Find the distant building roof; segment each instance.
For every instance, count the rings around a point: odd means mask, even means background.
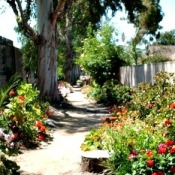
[[[147,55],[151,56],[154,55],[161,55],[166,57],[167,58],[169,59],[167,60],[175,60],[175,46],[171,45],[157,45],[153,46],[149,46],[147,51]]]

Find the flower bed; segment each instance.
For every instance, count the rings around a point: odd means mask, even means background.
[[[46,102],[42,102],[39,98],[39,91],[32,85],[22,81],[20,77],[15,77],[12,82],[11,82],[5,87],[0,89],[0,157],[1,155],[0,164],[0,174],[18,174],[19,165],[18,167],[15,162],[8,160],[6,155],[10,156],[14,154],[18,154],[20,147],[30,148],[34,146],[38,146],[40,142],[49,139],[49,133],[46,126],[45,127],[44,122],[50,114],[49,109],[49,104]]]
[[[112,117],[104,118],[99,128],[92,131],[86,137],[80,148],[87,151],[94,149],[104,149],[109,151],[110,157],[107,161],[104,162],[105,167],[113,174],[120,175],[166,175],[175,173],[175,144],[174,146],[175,138],[175,93],[174,75],[166,72],[160,72],[155,75],[154,80],[155,80],[154,84],[146,83],[142,83],[136,88],[132,90],[132,97],[131,101],[122,106],[114,106],[110,108],[111,116]]]

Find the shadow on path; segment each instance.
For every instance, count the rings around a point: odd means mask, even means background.
[[[51,118],[55,123],[59,130],[69,133],[73,133],[84,132],[90,131],[93,128],[97,128],[102,118],[108,115],[110,115],[109,114],[107,109],[108,108],[101,104],[97,104],[94,102],[89,101],[84,96],[82,99],[82,95],[80,91],[81,90],[76,90],[72,96],[67,102],[68,103],[63,103],[62,106],[55,105],[52,109],[54,112],[52,117]],[[81,98],[77,98],[80,97],[81,95]]]

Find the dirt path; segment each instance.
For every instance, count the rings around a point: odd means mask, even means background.
[[[98,106],[95,102],[88,100],[85,95],[81,93],[79,88],[75,88],[74,93],[70,93],[67,98],[69,104],[65,104],[61,107],[51,107],[54,111],[54,115],[53,117],[54,121],[58,123],[58,128],[54,130],[52,134],[53,136],[53,141],[48,144],[44,143],[42,145],[42,149],[30,150],[26,151],[15,158],[17,162],[21,168],[21,175],[80,175],[84,174],[89,175],[93,173],[85,173],[81,172],[80,164],[81,162],[81,153],[80,146],[83,141],[86,134],[93,128],[98,126],[98,124],[103,116],[106,115],[106,108]]]

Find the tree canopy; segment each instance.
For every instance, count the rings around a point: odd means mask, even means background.
[[[108,10],[112,9],[113,15],[117,10],[122,10],[124,4],[126,10],[128,14],[128,20],[132,23],[139,28],[140,33],[149,33],[154,34],[159,27],[158,23],[160,22],[162,18],[161,9],[159,5],[159,0],[100,0],[96,1],[92,0],[78,0],[74,1],[68,0],[49,0],[45,1],[41,0],[33,1],[35,0],[3,0],[9,4],[15,14],[19,29],[22,33],[33,41],[35,45],[38,49],[38,75],[37,84],[41,94],[41,96],[46,97],[53,98],[57,98],[57,50],[58,47],[57,42],[57,23],[61,24],[60,25],[60,29],[64,29],[67,38],[73,37],[73,42],[76,43],[80,41],[83,37],[83,34],[86,38],[86,28],[89,22],[91,22],[95,28],[99,27],[99,21],[103,15],[107,14]],[[35,14],[37,21],[37,29],[35,30],[31,27],[30,22],[31,19]],[[73,49],[73,44],[71,40],[67,40],[67,44],[69,49]],[[62,25],[60,21],[64,21]],[[70,55],[68,53],[68,58]],[[71,62],[68,63],[72,64]]]
[[[79,50],[80,56],[77,60],[77,62],[86,73],[87,71],[96,82],[97,83],[102,86],[107,80],[111,80],[113,79],[118,80],[119,67],[123,65],[126,65],[129,60],[125,60],[129,57],[129,54],[127,54],[122,46],[116,46],[114,42],[113,43],[112,38],[114,31],[114,29],[110,26],[106,25],[101,28],[101,29],[94,33],[93,32],[90,26],[89,29],[88,37],[84,40],[83,45]]]
[[[161,33],[160,34],[159,36],[153,44],[154,45],[175,45],[175,29],[173,30]]]

